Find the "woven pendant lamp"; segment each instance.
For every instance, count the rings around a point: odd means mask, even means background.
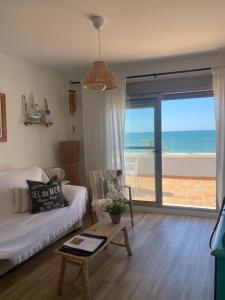
[[[108,90],[116,88],[118,84],[117,83],[117,78],[114,72],[113,72],[107,67],[106,63],[100,60],[100,29],[102,29],[104,24],[104,18],[100,16],[92,16],[91,19],[95,28],[98,30],[99,53],[99,60],[94,62],[94,63],[91,69],[85,74],[83,87],[89,90]]]

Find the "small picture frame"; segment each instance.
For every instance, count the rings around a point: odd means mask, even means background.
[[[0,142],[7,142],[7,131],[6,114],[6,99],[5,94],[1,93],[0,94]]]

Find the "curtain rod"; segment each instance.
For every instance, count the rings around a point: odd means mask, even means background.
[[[207,71],[211,70],[211,67],[207,67],[203,68],[193,69],[186,70],[182,70],[166,72],[154,73],[139,75],[135,75],[125,77],[128,79],[142,78],[149,77],[154,77],[166,75],[180,74],[194,72]],[[69,84],[72,85],[80,84],[82,82],[78,81],[71,81],[73,80],[69,81]]]
[[[194,72],[205,71],[211,70],[211,67],[206,67],[204,68],[193,69],[185,70],[181,70],[168,72],[154,73],[147,74],[141,75],[135,75],[125,77],[128,79],[142,78],[149,77],[154,77],[156,78],[157,76],[168,75],[178,74]]]
[[[73,80],[69,81],[69,85],[74,85],[82,83],[79,81],[71,81]]]

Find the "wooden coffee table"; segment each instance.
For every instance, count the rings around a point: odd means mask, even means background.
[[[85,257],[71,254],[60,251],[58,247],[55,251],[56,254],[61,256],[61,264],[58,285],[57,295],[61,295],[62,291],[63,285],[78,289],[85,293],[86,300],[91,300],[90,285],[89,281],[88,266],[89,261],[95,257],[98,253],[107,247],[107,245],[111,244],[122,247],[125,247],[129,256],[131,256],[132,252],[129,243],[128,235],[127,230],[127,225],[131,222],[130,218],[121,218],[120,224],[112,224],[109,217],[105,217],[104,219],[83,231],[82,233],[86,233],[108,237],[106,243],[98,250],[94,254]],[[66,267],[66,262],[74,264],[79,266],[79,272],[75,283],[71,284],[67,283],[64,283],[64,279]],[[113,241],[113,238],[122,231],[124,235],[124,244]]]

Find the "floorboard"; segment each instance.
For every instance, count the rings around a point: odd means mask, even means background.
[[[214,259],[209,255],[208,240],[215,220],[201,218],[177,216],[159,214],[135,213],[135,229],[129,228],[129,236],[133,251],[133,257],[128,257],[125,250],[112,245],[104,251],[90,263],[90,277],[93,300],[194,300],[213,300]],[[59,268],[59,258],[52,253],[54,249],[71,236],[70,234],[33,257],[0,278],[0,300],[37,300],[41,299],[48,300],[80,300],[84,299],[80,293],[68,287],[63,288],[63,296],[56,296],[56,291]],[[72,282],[78,270],[70,264],[67,269],[66,280]]]

